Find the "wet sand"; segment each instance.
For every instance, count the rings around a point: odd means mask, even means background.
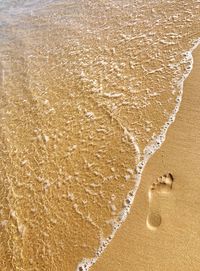
[[[98,1],[84,0],[77,1],[63,0],[30,1],[28,5],[22,1],[9,1],[8,8],[0,3],[1,36],[0,41],[0,173],[0,267],[1,271],[20,270],[35,271],[58,270],[63,271],[88,270],[88,265],[81,260],[98,257],[112,238],[113,231],[117,229],[125,218],[134,197],[135,189],[138,185],[142,165],[160,146],[167,128],[173,120],[182,92],[182,81],[191,69],[190,51],[200,35],[200,3],[195,1],[141,1],[119,0]],[[165,208],[169,208],[160,195],[170,197],[175,191],[178,178],[172,168],[158,171],[157,167],[153,172],[155,176],[147,173],[149,183],[139,205],[143,210],[145,224],[130,227],[143,229],[142,236],[155,236],[155,228],[162,229],[166,218],[163,214]],[[138,253],[143,254],[142,242],[136,243],[137,239],[133,235]],[[145,203],[148,207],[147,195],[151,201],[150,207],[142,208]],[[127,230],[121,229],[122,239]],[[148,231],[146,227],[146,217],[148,213]],[[157,178],[166,173],[166,177]],[[112,264],[107,270],[113,270]],[[116,269],[123,270],[122,266]],[[164,241],[160,238],[158,242]]]
[[[150,270],[154,271],[161,270],[171,271],[196,270],[200,270],[200,213],[199,209],[200,203],[200,173],[199,169],[200,153],[200,109],[199,105],[200,97],[200,85],[199,81],[200,71],[200,46],[193,52],[194,62],[193,70],[185,82],[183,100],[175,121],[168,130],[167,137],[165,142],[149,161],[143,173],[142,181],[130,213],[125,223],[117,233],[114,239],[95,265],[90,269],[93,271],[141,271]],[[169,173],[173,176],[173,181],[163,185],[167,178],[158,178]],[[151,213],[158,215],[149,220],[147,219]]]

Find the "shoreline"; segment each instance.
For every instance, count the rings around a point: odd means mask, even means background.
[[[145,175],[147,162],[160,147],[167,131],[181,102],[182,82],[192,69],[192,54],[187,52],[199,37],[200,12],[200,4],[196,2],[144,2],[132,3],[128,1],[90,1],[74,2],[58,0],[56,5],[49,0],[46,6],[36,2],[29,4],[28,14],[26,3],[17,3],[11,0],[8,5],[2,7],[2,23],[1,72],[2,86],[1,109],[1,170],[2,174],[1,191],[1,265],[4,269],[43,270],[60,269],[87,271],[99,257],[120,227],[126,228],[127,222],[123,224],[134,200],[134,211],[139,198],[145,222],[137,229],[132,224],[128,230],[132,236],[136,232],[145,238],[136,245],[137,235],[133,238],[136,253],[142,254],[145,249],[149,230],[159,233],[176,204],[166,199],[172,197],[177,186],[177,176],[171,168],[159,173],[156,169],[151,171],[157,175],[153,177],[151,172]],[[147,176],[147,186],[140,185],[141,177]],[[137,196],[140,191],[145,186],[145,199]],[[107,271],[113,271],[114,262]],[[123,248],[123,242],[120,241],[118,248]],[[110,246],[120,234],[120,229]],[[147,199],[148,209],[143,208]],[[127,238],[124,231],[121,239]],[[115,269],[124,271],[122,266]],[[129,257],[128,252],[122,256]],[[129,222],[132,216],[127,216]],[[148,258],[146,266],[150,265]],[[182,153],[183,147],[178,151]]]
[[[156,158],[152,158],[155,156],[157,157],[162,152],[163,146],[164,144],[165,146],[170,139],[167,138],[171,135],[167,135],[166,140],[162,145],[160,149],[154,154],[150,160],[144,170],[144,175],[142,178],[143,180],[138,190],[139,190],[134,201],[134,206],[132,211],[133,213],[129,215],[126,221],[122,227],[123,228],[128,224],[130,219],[129,216],[134,216],[134,213],[138,213],[136,214],[139,215],[139,209],[138,211],[139,206],[136,205],[137,200],[138,202],[138,197],[142,197],[139,195],[143,192],[140,192],[145,189],[144,186],[146,187],[145,180],[143,179],[148,178],[145,173],[148,171],[149,165],[153,163]],[[109,246],[104,253],[98,260],[96,264],[90,269],[93,270],[97,271],[102,270],[111,270],[105,268],[106,264],[108,263],[107,258],[107,256],[106,256],[103,256],[108,254],[107,250],[114,253],[113,249],[109,247],[114,247],[115,240],[120,238],[120,237],[116,237],[119,235],[117,233],[115,238],[114,238]],[[187,88],[188,82],[189,80],[190,82],[190,77],[192,77],[193,73],[197,72],[192,70],[194,70],[193,68],[189,75],[189,77],[184,80],[184,89]],[[183,100],[181,103],[180,114],[178,110],[177,116],[178,114],[178,120],[182,111],[182,107],[184,107],[183,103],[185,98],[184,97],[185,95],[183,94]],[[195,48],[194,54],[195,56],[199,54],[200,54],[200,50],[199,46],[196,50],[196,47],[199,45],[197,44]],[[169,129],[168,133],[170,134],[173,130],[174,126],[178,125],[176,120],[173,125],[173,128]],[[120,231],[119,229],[121,239],[123,235],[123,231],[124,229]],[[194,68],[198,65],[195,61],[196,58],[194,58]],[[109,254],[110,255],[108,259],[113,259],[114,256]],[[145,240],[144,240],[143,239],[144,243],[149,242]],[[137,220],[133,222],[137,224]],[[116,251],[118,251],[118,249],[116,246]],[[113,270],[120,270],[118,269],[111,269]],[[125,232],[125,235],[127,235],[127,232]],[[124,270],[129,270],[127,269],[121,269]],[[144,199],[144,194],[143,196],[143,201]],[[135,218],[136,220],[140,218]],[[111,268],[111,265],[109,265],[110,267]],[[126,253],[123,254],[126,255]],[[101,268],[98,267],[101,266]],[[105,258],[105,257],[106,257],[106,261]],[[144,270],[146,269],[141,269]]]
[[[193,54],[194,50],[199,47],[200,43],[200,38],[199,38],[193,42],[193,46],[187,51],[185,53],[185,62],[189,61],[190,68],[185,72],[183,74],[181,80],[177,81],[177,85],[180,89],[177,98],[177,103],[170,116],[167,122],[162,126],[160,134],[155,137],[152,144],[146,146],[143,153],[139,155],[143,158],[136,167],[136,178],[135,176],[136,181],[133,190],[129,191],[128,196],[125,198],[131,203],[124,207],[120,212],[119,217],[122,216],[122,217],[119,223],[114,221],[113,226],[113,232],[107,239],[102,241],[102,243],[96,252],[97,256],[91,259],[83,259],[79,264],[76,270],[77,271],[81,268],[86,271],[90,269],[94,264],[95,265],[98,260],[110,244],[117,233],[117,232],[126,221],[129,214],[131,210],[129,209],[134,208],[134,204],[135,198],[140,187],[141,182],[143,173],[148,162],[162,146],[165,141],[167,137],[168,130],[172,124],[176,121],[176,116],[179,112],[183,97],[184,93],[184,84],[188,77],[191,73],[193,69],[194,63],[194,59]],[[135,148],[137,149],[139,148],[134,140]]]

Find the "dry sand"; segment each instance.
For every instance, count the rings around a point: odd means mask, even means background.
[[[190,54],[185,54],[200,35],[200,3],[196,1],[137,1],[123,0],[41,1],[24,6],[22,1],[9,0],[8,8],[0,5],[1,33],[0,44],[0,183],[0,271],[18,270],[35,271],[74,271],[83,258],[93,258],[101,240],[110,241],[113,230],[113,221],[120,224],[124,217],[124,210],[129,208],[135,185],[138,163],[145,159],[147,152],[146,147],[159,144],[157,136],[161,134],[161,127],[168,122],[180,93],[180,81],[190,68]],[[155,165],[155,159],[159,161],[155,166],[148,166],[143,177],[148,176],[147,182],[144,180],[136,201],[133,219],[135,225],[130,222],[132,215],[121,229],[113,243],[96,266],[101,271],[149,269],[149,261],[156,269],[154,259],[165,259],[164,254],[171,263],[173,254],[178,253],[180,258],[179,240],[185,245],[192,238],[187,235],[188,219],[182,221],[183,214],[189,209],[182,207],[184,202],[190,201],[180,193],[184,177],[187,184],[190,180],[193,190],[197,193],[194,181],[184,173],[183,177],[175,168],[179,157],[177,153],[185,150],[187,128],[181,122],[184,144],[180,145],[181,140],[174,141],[166,151],[166,155],[171,162],[170,166],[156,155],[148,165]],[[123,244],[137,246],[122,253]],[[177,235],[176,241],[173,228],[178,228],[185,239]],[[155,251],[146,244],[151,244],[151,238],[155,247]],[[172,174],[158,180],[158,177],[168,173]],[[181,197],[182,202],[174,207],[175,203]],[[180,224],[173,217],[181,216]],[[163,249],[164,239],[169,250]],[[168,231],[173,241],[168,243]],[[125,255],[126,267],[121,254]],[[108,254],[113,248],[114,256]],[[145,225],[148,214],[148,229]],[[187,154],[189,161],[195,160]],[[143,253],[150,258],[144,260]],[[173,133],[179,137],[179,130]],[[196,198],[192,193],[187,197]],[[173,250],[167,243],[173,244]],[[98,267],[103,261],[104,267]],[[139,259],[136,267],[135,258]],[[136,249],[140,255],[135,256]],[[184,256],[184,261],[189,262]],[[108,261],[104,258],[108,255]]]
[[[137,194],[130,214],[126,221],[102,256],[91,270],[96,271],[141,271],[150,270],[155,271],[160,270],[181,271],[185,270],[190,271],[200,270],[200,210],[200,173],[199,169],[200,153],[200,109],[199,105],[200,97],[200,85],[199,81],[200,71],[200,47],[193,52],[194,62],[194,66],[191,73],[185,82],[184,87],[184,94],[180,110],[177,115],[176,119],[169,129],[166,140],[162,146],[150,160],[144,170],[141,185]],[[157,179],[167,173],[172,173],[174,179],[172,184],[163,185],[169,190],[162,193],[162,187],[157,183],[162,179]],[[153,212],[159,214],[156,221],[160,226],[156,228],[149,228],[147,221],[147,216]],[[153,191],[151,190],[153,182],[156,184]]]

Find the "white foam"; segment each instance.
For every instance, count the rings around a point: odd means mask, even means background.
[[[179,110],[181,103],[183,95],[183,88],[185,79],[187,78],[192,70],[193,66],[193,58],[192,53],[195,48],[200,44],[200,38],[193,42],[193,45],[191,49],[187,51],[183,54],[185,62],[189,63],[185,73],[183,73],[182,78],[176,82],[177,86],[179,89],[179,93],[176,100],[177,103],[167,122],[163,126],[159,135],[154,138],[153,142],[144,149],[144,153],[142,159],[136,167],[136,171],[135,178],[136,182],[133,190],[129,192],[127,197],[125,200],[125,206],[120,212],[118,217],[118,221],[113,221],[112,226],[113,224],[113,231],[111,235],[106,239],[101,241],[100,247],[98,249],[94,258],[90,259],[83,259],[81,263],[80,262],[76,270],[77,271],[88,271],[90,267],[94,264],[110,242],[121,225],[126,219],[127,216],[130,211],[131,206],[133,202],[141,181],[142,173],[144,169],[146,164],[152,155],[160,148],[162,144],[165,140],[167,131],[169,127],[175,120],[176,115]],[[132,141],[139,154],[138,145],[137,147],[134,139]]]

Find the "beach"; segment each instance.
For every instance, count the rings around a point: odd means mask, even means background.
[[[0,270],[5,271],[15,270],[38,271],[87,271],[91,268],[101,271],[147,270],[167,268],[176,270],[184,265],[198,266],[198,216],[198,169],[199,93],[198,88],[199,48],[195,54],[196,63],[193,70],[192,52],[200,41],[200,1],[164,1],[96,0],[18,1],[12,0],[6,3],[0,2],[0,160]],[[191,77],[185,80],[192,70]],[[183,101],[183,83],[185,89]]]
[[[194,66],[191,73],[184,83],[184,92],[181,106],[175,121],[168,130],[166,139],[161,147],[148,162],[143,173],[141,184],[136,196],[134,204],[126,221],[116,235],[106,250],[91,270],[98,271],[116,271],[120,270],[127,271],[133,270],[142,271],[150,270],[154,271],[161,270],[171,271],[187,270],[196,271],[200,269],[200,259],[199,255],[200,245],[200,232],[199,228],[200,222],[200,214],[199,210],[200,202],[199,192],[200,186],[200,174],[199,170],[200,150],[200,111],[199,107],[200,93],[199,74],[200,76],[200,47],[193,52],[194,62]],[[152,201],[149,202],[149,192],[153,183],[162,175],[171,173],[174,179],[172,189],[166,193],[157,193],[157,195],[153,195]],[[161,224],[154,229],[149,228],[147,224],[147,219],[149,211],[157,210],[161,217]]]

